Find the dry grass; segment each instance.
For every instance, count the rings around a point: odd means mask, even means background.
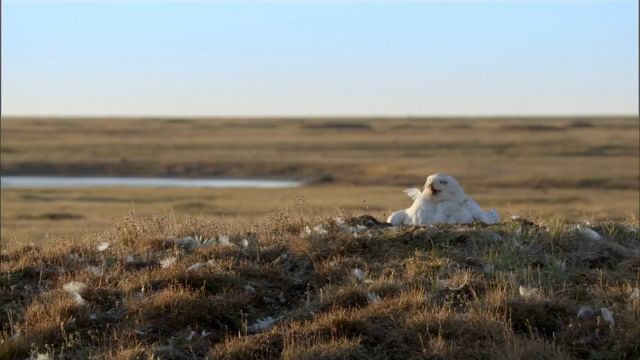
[[[42,247],[6,248],[2,256],[0,358],[22,358],[47,353],[57,358],[272,359],[399,359],[422,358],[453,359],[463,358],[520,359],[634,359],[640,357],[639,333],[640,299],[631,295],[640,285],[640,243],[638,223],[604,222],[588,225],[603,238],[591,239],[588,231],[562,221],[515,219],[494,226],[485,225],[390,228],[366,216],[348,219],[349,225],[366,224],[367,230],[351,234],[339,221],[298,210],[274,213],[268,220],[250,227],[223,223],[204,217],[192,217],[177,223],[172,217],[127,218],[108,231]],[[577,319],[580,306],[605,307],[612,312],[616,324],[607,324],[601,312],[588,319]],[[79,293],[85,303],[80,306],[62,286],[73,281],[87,284]],[[229,237],[229,246],[223,238],[201,245],[206,238],[218,239],[221,234]],[[305,231],[321,222],[325,231]],[[519,295],[519,286],[525,286],[532,294]],[[102,252],[96,247],[104,241],[110,246]]]
[[[325,182],[297,189],[265,190],[215,189],[154,189],[2,190],[2,241],[43,244],[108,228],[132,210],[141,215],[172,211],[179,218],[201,214],[226,222],[248,223],[264,217],[274,210],[294,207],[300,196],[319,213],[330,213],[337,208],[370,213],[378,217],[408,205],[409,199],[400,191],[405,187],[422,185],[428,173],[443,172],[455,175],[470,194],[486,207],[496,207],[500,212],[521,214],[528,210],[544,218],[621,220],[638,215],[640,170],[638,166],[639,146],[638,117],[621,118],[467,119],[146,119],[1,119],[1,169],[3,174],[134,175],[216,177],[226,176],[310,179]]]

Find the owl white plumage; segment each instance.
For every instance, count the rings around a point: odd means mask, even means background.
[[[487,224],[494,224],[500,222],[500,217],[496,210],[484,211],[475,200],[465,194],[462,188],[454,177],[444,174],[435,174],[428,177],[423,192],[416,188],[404,190],[415,202],[409,208],[392,213],[387,222],[396,225],[404,224],[411,225],[426,225],[444,223],[452,224],[457,223],[471,223],[477,221]]]

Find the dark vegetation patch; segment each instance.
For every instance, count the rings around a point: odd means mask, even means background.
[[[351,122],[337,121],[335,122],[312,122],[304,123],[300,126],[304,129],[315,130],[371,130],[372,128],[370,124],[366,122]]]
[[[36,220],[72,220],[83,219],[84,216],[77,214],[62,212],[57,213],[45,213],[37,215],[17,215],[15,219]]]
[[[507,188],[521,188],[544,189],[566,189],[570,188],[585,189],[612,189],[627,190],[638,189],[640,185],[640,178],[636,176],[632,177],[626,177],[587,178],[575,179],[539,178],[534,178],[512,181],[495,181],[488,184],[489,186]]]

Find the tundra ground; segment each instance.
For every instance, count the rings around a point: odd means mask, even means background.
[[[463,359],[636,359],[640,357],[640,289],[640,242],[637,222],[608,222],[572,224],[563,221],[511,219],[497,225],[414,227],[389,227],[369,215],[339,214],[324,218],[300,208],[271,214],[270,218],[248,227],[226,224],[198,215],[181,222],[170,216],[129,217],[109,230],[39,247],[31,246],[6,249],[2,254],[0,359],[10,359],[49,354],[52,358],[179,359],[207,358],[216,359]]]

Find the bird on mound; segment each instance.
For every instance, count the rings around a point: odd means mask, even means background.
[[[446,223],[447,224],[481,222],[487,224],[497,224],[500,220],[500,216],[495,209],[488,211],[482,210],[476,201],[466,195],[456,179],[449,175],[439,173],[428,176],[423,192],[416,188],[406,189],[405,193],[415,201],[409,208],[392,213],[386,221],[393,225],[426,225]]]

